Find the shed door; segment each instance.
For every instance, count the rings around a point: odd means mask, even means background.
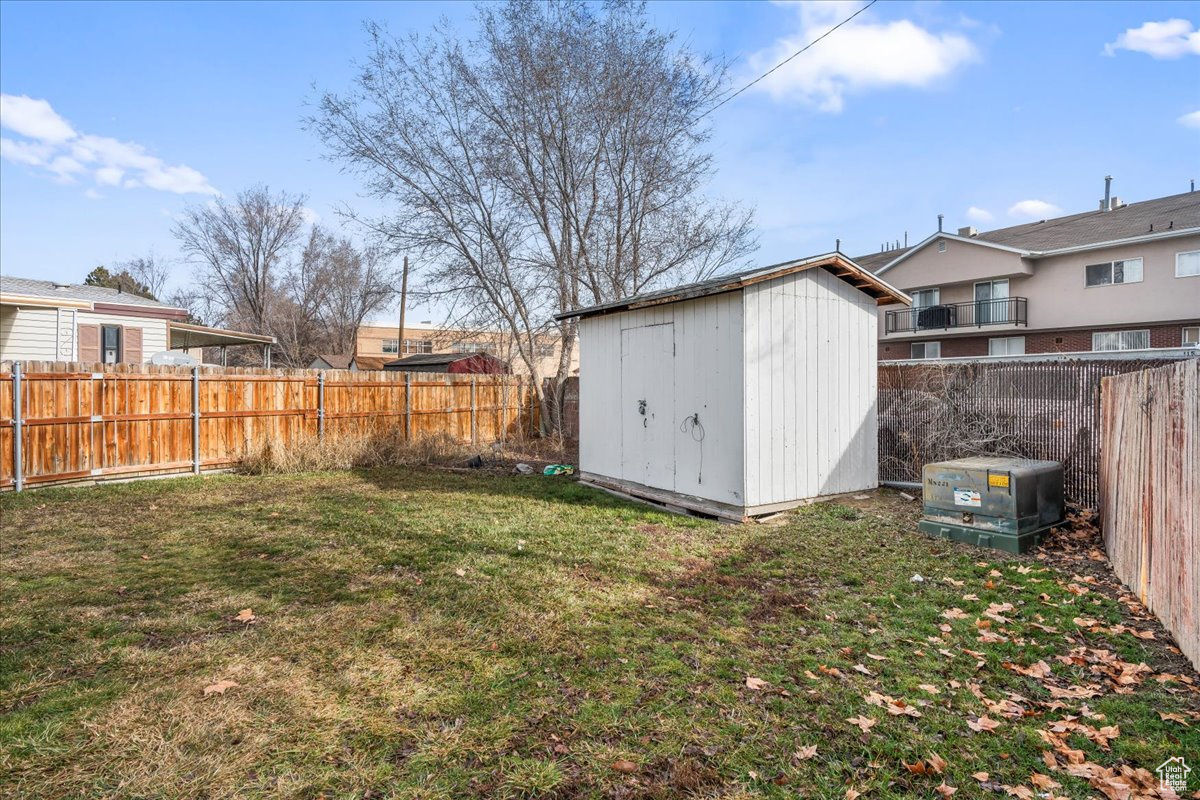
[[[675,490],[674,437],[674,336],[672,323],[666,323],[621,330],[621,407],[618,411],[621,422],[621,452],[622,478],[650,487]]]

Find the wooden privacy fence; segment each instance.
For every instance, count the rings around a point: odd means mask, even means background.
[[[0,489],[19,489],[31,484],[111,477],[130,477],[231,467],[263,443],[300,444],[316,439],[359,438],[394,435],[410,441],[442,435],[461,442],[479,444],[526,437],[537,431],[537,404],[529,381],[519,376],[230,368],[110,365],[51,362],[0,363]]]
[[[1192,360],[1155,369],[1103,378],[1101,396],[1101,460],[1100,477],[1102,530],[1108,554],[1116,573],[1163,622],[1193,664],[1200,670],[1200,361]]]
[[[1184,350],[1162,352],[1161,357],[1114,358],[1115,353],[1089,356],[1031,356],[1002,359],[880,363],[878,371],[878,398],[880,479],[886,481],[919,482],[925,463],[978,454],[1001,454],[1053,460],[1063,463],[1066,500],[1087,507],[1097,507],[1099,499],[1100,380],[1106,376],[1138,371],[1189,356]]]

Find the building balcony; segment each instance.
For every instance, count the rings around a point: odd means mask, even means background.
[[[980,328],[988,326],[1027,326],[1027,298],[1021,297],[1006,298],[916,307],[886,312],[886,334],[973,328]]]

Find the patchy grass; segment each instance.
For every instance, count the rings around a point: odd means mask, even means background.
[[[557,479],[380,469],[265,477],[224,476],[4,495],[0,683],[0,794],[17,797],[753,797],[930,796],[943,781],[969,797],[1033,786],[1032,774],[1052,775],[1056,796],[1090,797],[1097,769],[1152,770],[1169,756],[1200,757],[1195,677],[1167,647],[1164,633],[1098,575],[930,540],[914,532],[914,508],[885,492],[858,503],[810,507],[773,526],[727,526],[650,511]],[[222,680],[237,685],[204,694]]]

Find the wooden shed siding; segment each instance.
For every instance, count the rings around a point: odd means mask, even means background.
[[[57,360],[56,345],[58,319],[58,310],[51,308],[24,308],[5,306],[0,308],[0,360]]]
[[[674,304],[584,319],[580,325],[580,467],[583,472],[622,480],[621,426],[632,412],[621,403],[621,330],[665,323],[674,324],[675,354],[675,402],[671,423],[674,451],[658,455],[675,463],[674,485],[653,487],[740,506],[743,502],[742,421],[743,373],[741,337],[743,312],[740,293],[729,293]],[[686,417],[698,412],[704,433],[701,443],[680,427]]]
[[[745,379],[746,505],[759,506],[870,488],[877,485],[876,350],[877,307],[874,300],[823,270],[813,270],[747,287],[743,294],[745,309]]]

